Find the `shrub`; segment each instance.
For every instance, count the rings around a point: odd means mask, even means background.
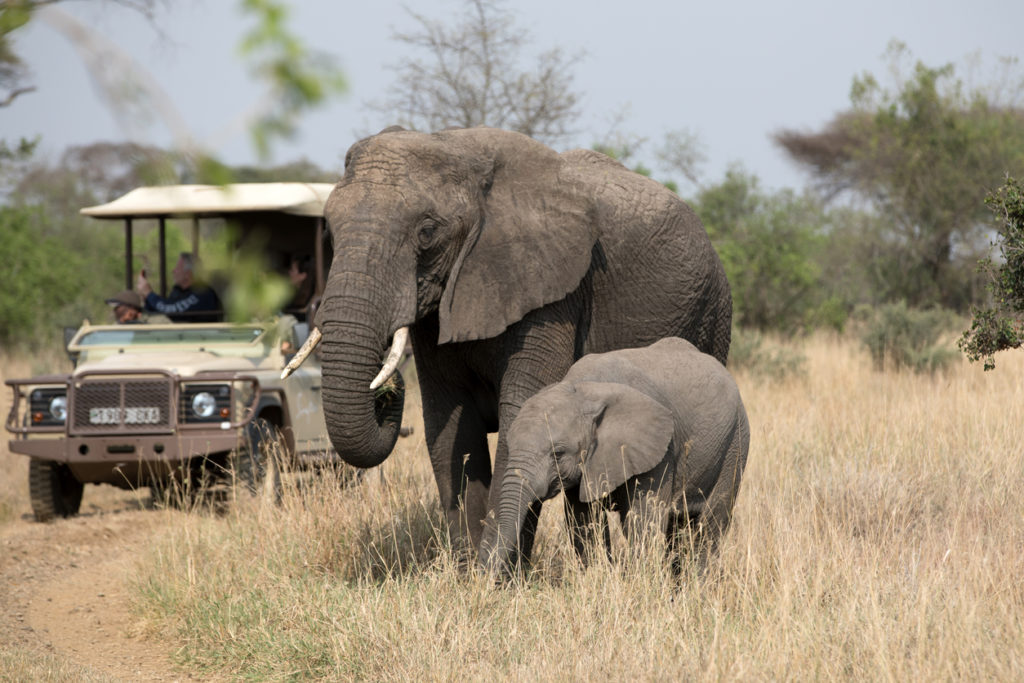
[[[908,368],[916,372],[932,373],[946,368],[958,355],[955,349],[942,343],[941,337],[957,325],[955,313],[940,308],[922,309],[911,308],[903,301],[895,304],[886,304],[876,308],[860,307],[855,313],[855,318],[863,322],[861,340],[868,349],[875,367],[879,370]]]
[[[777,381],[805,374],[806,356],[796,349],[776,343],[768,342],[763,334],[755,330],[733,328],[728,364],[731,370],[739,369],[761,378]]]

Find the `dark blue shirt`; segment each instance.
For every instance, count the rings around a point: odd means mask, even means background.
[[[145,298],[145,305],[147,310],[161,313],[168,316],[173,322],[218,322],[222,320],[221,302],[215,291],[211,288],[198,287],[183,289],[175,285],[172,289],[168,297],[164,298],[152,292]]]

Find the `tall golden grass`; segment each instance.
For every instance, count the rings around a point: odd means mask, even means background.
[[[802,343],[806,374],[774,382],[743,371],[737,377],[751,421],[751,451],[732,526],[708,572],[690,568],[676,581],[658,552],[581,569],[568,545],[559,500],[544,505],[531,576],[523,583],[499,589],[456,565],[447,549],[421,431],[402,441],[393,456],[357,486],[342,488],[334,477],[290,478],[281,507],[250,500],[222,516],[166,510],[169,534],[154,541],[137,567],[137,611],[149,632],[173,644],[180,665],[189,672],[275,678],[476,680],[495,677],[534,680],[764,680],[797,679],[919,680],[965,679],[1024,680],[1024,636],[1024,353],[1003,353],[994,373],[960,361],[937,376],[876,372],[857,343],[821,334]],[[414,390],[410,410],[419,413]]]

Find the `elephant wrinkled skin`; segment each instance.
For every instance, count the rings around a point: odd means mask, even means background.
[[[619,512],[623,530],[631,542],[651,531],[664,535],[676,562],[687,532],[701,560],[706,559],[729,524],[749,448],[749,423],[736,384],[720,362],[682,339],[668,338],[642,349],[627,349],[585,356],[571,367],[563,380],[538,392],[526,402],[508,431],[509,457],[496,508],[497,541],[479,561],[484,571],[505,576],[513,575],[520,560],[520,535],[529,507],[564,490],[568,520],[577,553],[583,558],[595,532],[595,503]]]
[[[560,154],[524,135],[496,129],[474,128],[426,134],[391,128],[354,144],[347,153],[344,174],[324,206],[335,253],[315,323],[322,332],[323,400],[328,431],[336,451],[353,466],[372,467],[383,461],[393,448],[401,421],[401,400],[385,406],[370,388],[395,331],[409,327],[423,401],[425,437],[440,497],[454,545],[479,547],[494,496],[487,433],[499,432],[492,475],[500,481],[508,454],[504,432],[526,399],[560,378],[583,354],[644,345],[667,336],[681,336],[725,362],[730,342],[731,298],[723,267],[695,213],[672,192],[599,153],[579,149]]]

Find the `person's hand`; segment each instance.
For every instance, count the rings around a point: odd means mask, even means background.
[[[136,289],[140,295],[144,298],[153,291],[152,288],[145,275],[145,271],[143,270],[138,273],[136,284]]]

